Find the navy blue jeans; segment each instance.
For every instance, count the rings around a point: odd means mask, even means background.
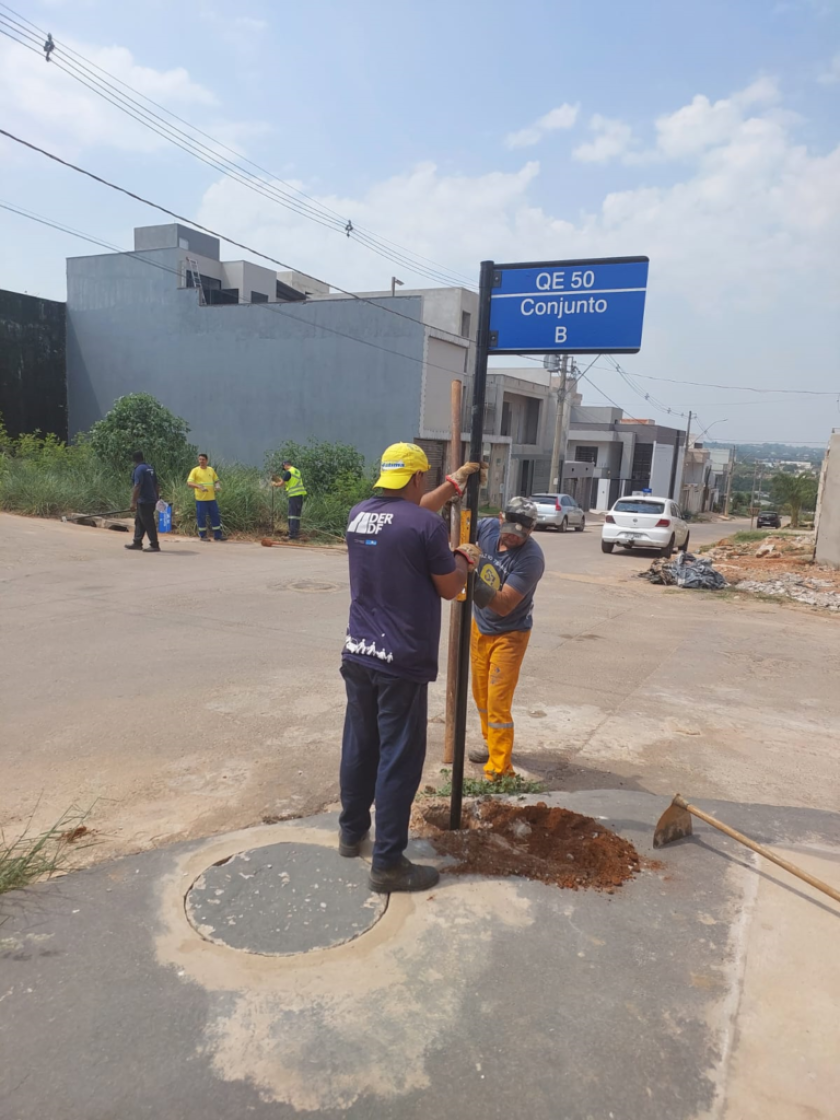
[[[288,499],[288,514],[287,518],[288,522],[289,539],[297,539],[300,531],[300,524],[304,499],[303,496],[293,496]]]
[[[360,839],[371,826],[371,805],[376,805],[376,831],[372,864],[377,870],[398,864],[407,845],[411,807],[420,783],[426,750],[428,685],[388,675],[345,658],[340,669],[346,685],[347,703],[343,736],[340,778],[342,812],[340,818],[341,831],[352,841]]]
[[[206,536],[206,526],[208,519],[216,540],[221,539],[222,533],[221,518],[217,500],[210,500],[196,501],[196,516],[199,534],[202,538]]]

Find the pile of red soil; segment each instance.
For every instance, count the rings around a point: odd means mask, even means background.
[[[543,802],[523,806],[492,799],[464,803],[461,830],[448,830],[449,802],[434,801],[415,805],[413,825],[419,834],[430,840],[440,854],[453,857],[456,862],[441,869],[446,874],[477,874],[497,877],[520,876],[572,889],[593,888],[611,892],[641,870],[641,860],[633,845],[609,830],[596,820],[559,807],[550,808]]]

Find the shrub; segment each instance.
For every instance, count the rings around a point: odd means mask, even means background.
[[[90,432],[90,444],[98,460],[117,470],[130,470],[133,453],[140,449],[159,475],[186,473],[194,464],[198,449],[188,441],[189,426],[185,420],[175,415],[150,394],[136,393],[119,398],[104,418],[93,425]]]
[[[269,475],[278,475],[282,468],[283,461],[287,459],[301,472],[308,495],[335,493],[338,488],[347,489],[353,479],[360,482],[368,477],[364,458],[354,446],[310,440],[305,446],[290,440],[266,456],[266,468]]]

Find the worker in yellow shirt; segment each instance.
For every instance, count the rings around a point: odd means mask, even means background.
[[[215,493],[220,489],[221,484],[215,471],[209,464],[208,456],[202,452],[198,457],[198,466],[192,469],[187,480],[187,485],[194,490],[196,502],[196,517],[200,539],[209,543],[207,532],[207,523],[209,519],[215,540],[220,541],[225,539],[222,532],[221,517]]]

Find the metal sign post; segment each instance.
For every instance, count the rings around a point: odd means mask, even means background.
[[[645,256],[495,265],[492,261],[481,262],[479,293],[479,313],[470,433],[470,461],[481,462],[488,354],[611,353],[635,353],[640,350],[649,261]],[[461,828],[469,660],[474,575],[468,576],[459,637],[456,686],[450,829]],[[470,515],[470,542],[474,542],[477,534],[480,476],[478,472],[468,477],[466,505]]]
[[[462,612],[458,651],[452,781],[449,829],[460,829],[461,823],[466,727],[467,698],[469,681],[469,658],[474,575],[470,575],[467,581],[465,598],[461,606]],[[479,293],[479,311],[470,431],[469,461],[480,462],[482,458],[483,431],[490,332],[490,318],[492,287],[495,268],[492,260],[481,263]],[[467,484],[467,507],[470,517],[470,541],[475,542],[477,530],[480,483],[480,471],[469,477]]]

